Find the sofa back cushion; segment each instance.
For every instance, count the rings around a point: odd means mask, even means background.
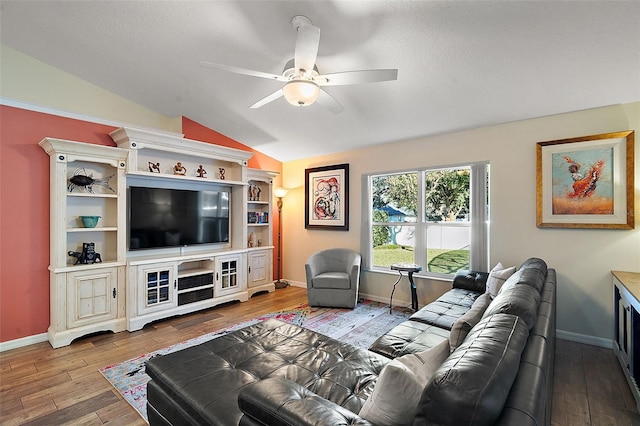
[[[536,288],[540,292],[545,282],[548,268],[546,264],[542,259],[536,258],[529,258],[519,267],[518,271],[522,273],[520,281]]]
[[[480,293],[484,293],[486,290],[486,284],[489,274],[486,272],[482,272],[467,270],[459,270],[454,277],[452,285],[453,288],[459,288],[474,291]]]
[[[540,294],[537,289],[528,285],[516,285],[508,286],[506,282],[499,294],[489,305],[483,315],[483,319],[498,313],[503,313],[515,315],[522,318],[530,330],[535,325],[537,316],[537,311],[540,300]]]
[[[424,391],[413,424],[462,425],[489,425],[495,422],[502,410],[517,373],[521,355],[527,341],[529,332],[528,327],[520,317],[507,314],[496,314],[482,320],[472,329],[467,338],[449,357],[434,374]]]

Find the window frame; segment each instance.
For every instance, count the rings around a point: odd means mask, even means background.
[[[426,259],[427,246],[427,229],[436,222],[426,222],[424,209],[425,203],[425,185],[424,181],[425,173],[429,172],[461,168],[469,168],[471,172],[469,212],[470,239],[469,262],[471,270],[488,271],[489,261],[489,194],[490,164],[487,160],[480,162],[470,162],[444,166],[436,166],[384,172],[372,172],[362,176],[362,207],[363,216],[361,237],[361,250],[364,269],[379,272],[390,272],[389,268],[385,267],[373,266],[373,226],[380,225],[386,225],[393,222],[373,222],[372,187],[373,178],[383,176],[416,173],[418,182],[416,222],[403,222],[395,225],[414,227],[415,242],[414,262],[422,266],[423,270],[420,275],[438,278],[449,278],[454,274],[446,274],[427,271],[426,265],[416,262],[415,258]]]

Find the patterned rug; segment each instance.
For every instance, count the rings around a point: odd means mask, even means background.
[[[182,342],[160,350],[141,355],[121,363],[107,366],[99,370],[129,404],[134,407],[144,420],[148,422],[146,414],[146,384],[150,379],[144,370],[145,362],[153,357],[173,352],[190,347],[221,336],[233,331],[268,319],[273,318],[304,327],[365,349],[369,347],[379,336],[405,320],[411,315],[410,311],[395,307],[390,315],[388,305],[367,300],[363,300],[358,303],[355,309],[319,308],[312,308],[305,304],[291,310],[271,313],[213,332]]]

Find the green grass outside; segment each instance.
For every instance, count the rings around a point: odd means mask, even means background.
[[[469,269],[469,250],[427,249],[427,256],[429,260],[427,267],[429,272],[448,274],[455,274],[459,269]],[[394,263],[414,263],[414,251],[412,247],[395,245],[385,245],[383,246],[375,247],[373,251],[373,264],[378,267],[388,267]]]

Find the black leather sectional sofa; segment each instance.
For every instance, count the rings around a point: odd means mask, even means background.
[[[414,314],[410,319],[379,338],[367,351],[303,328],[275,320],[270,320],[250,326],[197,346],[150,360],[145,368],[152,379],[148,386],[147,414],[151,425],[359,425],[382,424],[370,421],[372,403],[396,404],[383,398],[396,398],[405,387],[384,386],[388,377],[395,379],[398,375],[385,373],[393,368],[408,369],[397,363],[410,358],[411,364],[432,364],[425,386],[421,387],[407,425],[535,425],[550,424],[555,344],[556,273],[540,259],[532,258],[523,263],[515,274],[506,281],[499,294],[492,301],[484,293],[487,274],[467,272],[456,276],[452,290]],[[476,310],[475,320],[464,318]],[[434,353],[443,354],[440,361]]]

